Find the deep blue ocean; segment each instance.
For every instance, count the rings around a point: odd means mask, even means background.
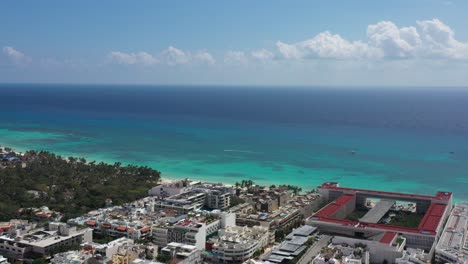
[[[458,200],[468,201],[468,89],[456,88],[390,88],[378,87],[356,88],[284,87],[146,86],[128,85],[0,84],[0,144],[14,147],[21,150],[32,149],[53,151],[65,156],[69,155],[82,156],[89,160],[129,163],[151,166],[161,171],[164,178],[190,178],[232,183],[246,178],[265,184],[297,184],[309,190],[326,181],[338,181],[344,186],[433,194],[438,190],[453,191]]]

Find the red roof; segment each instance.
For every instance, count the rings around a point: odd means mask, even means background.
[[[421,195],[411,194],[399,193],[382,191],[368,190],[361,189],[349,188],[338,187],[338,183],[336,182],[326,182],[328,183],[323,183],[320,187],[322,188],[334,190],[339,190],[352,192],[357,193],[355,192],[360,192],[372,194],[383,195],[391,195],[401,197],[425,199],[438,200],[448,200],[452,195],[452,193],[448,192],[438,192],[435,196]]]
[[[126,231],[127,227],[126,229],[126,226],[118,226],[117,229],[119,231]]]
[[[394,232],[385,232],[384,236],[381,238],[379,242],[382,243],[386,244],[390,244],[394,239],[396,237],[396,233]]]
[[[140,232],[144,233],[142,232],[146,232],[150,231],[150,227],[143,227],[140,231]]]
[[[87,221],[87,225],[92,226],[96,226],[96,222],[94,221]]]
[[[354,199],[355,195],[353,195],[346,194],[339,197],[334,201],[329,204],[320,210],[315,214],[315,216],[322,217],[330,217],[334,214],[343,206],[347,204]]]
[[[426,231],[436,231],[442,217],[445,211],[446,207],[446,205],[434,204],[432,204],[428,209],[419,226],[418,225],[418,229]]]

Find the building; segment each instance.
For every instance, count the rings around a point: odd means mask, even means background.
[[[4,258],[4,257],[0,255],[0,264],[9,264],[8,260],[6,259],[8,258]]]
[[[117,253],[120,248],[124,248],[127,247],[135,245],[134,244],[134,240],[128,238],[122,237],[117,239],[116,239],[108,243],[102,244],[92,242],[84,243],[84,248],[88,252],[94,255],[100,255],[104,257],[108,257],[110,258]]]
[[[436,261],[442,263],[451,263],[468,264],[468,203],[459,203],[454,206],[451,212],[444,230],[436,247],[435,256]]]
[[[50,261],[50,263],[57,264],[81,264],[88,263],[88,260],[92,258],[92,254],[87,253],[80,251],[66,251],[68,252],[64,252],[56,254],[53,257]]]
[[[273,263],[287,263],[292,261],[296,258],[307,249],[308,245],[306,244],[315,232],[317,228],[310,226],[305,225],[298,228],[294,230],[286,236],[284,241],[277,247],[273,249],[271,253],[263,260]]]
[[[321,250],[320,254],[315,257],[312,261],[313,264],[327,264],[331,263],[350,264],[370,264],[370,253],[365,248],[352,246],[344,244],[342,245],[338,245],[330,244],[329,246]]]
[[[155,196],[161,198],[165,198],[183,193],[188,192],[191,190],[190,182],[186,179],[182,181],[173,181],[161,184],[152,188],[148,191],[148,195],[153,196]]]
[[[361,255],[363,257],[362,263],[368,262],[373,263],[394,263],[396,258],[402,258],[406,244],[406,239],[399,237],[392,233],[387,233],[383,235],[378,235],[370,239],[362,239],[338,236],[333,237],[331,244],[327,247],[332,248],[338,248],[342,249],[343,247],[356,248],[360,248],[369,253],[369,256]]]
[[[181,243],[171,242],[166,247],[162,248],[161,253],[162,256],[167,256],[171,259],[171,263],[186,264],[193,264],[202,263],[201,255],[201,251],[194,246]]]
[[[209,239],[207,243],[207,252],[204,256],[212,263],[242,263],[250,258],[252,258],[256,252],[261,252],[269,243],[269,232],[267,228],[258,226],[250,227],[231,226],[218,231],[218,235]]]
[[[186,214],[192,211],[199,210],[204,206],[206,193],[202,192],[186,192],[188,193],[183,193],[155,202],[155,211],[170,210],[175,210],[179,214]]]
[[[407,194],[359,189],[345,188],[339,187],[339,183],[325,183],[317,188],[318,192],[328,204],[309,218],[307,220],[307,224],[318,227],[321,232],[333,234],[337,234],[360,238],[368,238],[380,235],[384,237],[388,234],[398,233],[405,237],[407,246],[427,250],[431,256],[434,250],[435,244],[441,234],[444,221],[447,219],[452,203],[452,194],[448,192],[439,192],[434,196]],[[415,227],[405,227],[387,223],[385,221],[390,212],[402,214],[402,216],[421,217],[419,224]],[[407,211],[403,212],[394,205],[398,202],[402,202],[409,203],[414,206],[411,212]],[[350,219],[348,218],[354,211],[366,211],[365,215],[358,219]],[[378,202],[369,210],[370,200],[377,200]]]
[[[4,233],[0,237],[0,254],[15,260],[28,258],[32,254],[45,256],[53,254],[58,250],[83,243],[92,241],[92,229],[86,228],[78,230],[76,228],[63,223],[51,222],[49,225],[48,229],[41,229],[27,230],[11,229]]]
[[[223,213],[198,213],[192,213],[189,215],[178,217],[171,221],[153,226],[152,231],[152,241],[161,248],[172,242],[176,242],[195,246],[201,250],[205,249],[206,238],[212,235],[219,230],[231,226],[235,226],[235,214],[222,212]]]
[[[205,203],[206,207],[210,208],[211,209],[225,209],[229,207],[230,206],[230,202],[231,194],[228,192],[224,192],[220,190],[209,190],[206,192]]]
[[[395,261],[396,264],[423,264],[432,263],[428,260],[430,259],[427,253],[420,249],[416,249],[408,248],[408,249],[404,251],[403,255],[401,258],[397,258]]]

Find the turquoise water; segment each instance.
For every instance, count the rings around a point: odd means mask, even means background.
[[[188,88],[175,91],[159,88],[99,87],[67,87],[50,89],[42,86],[21,86],[5,91],[9,86],[3,85],[3,116],[0,120],[0,144],[21,149],[49,150],[64,155],[82,156],[89,160],[129,163],[150,166],[161,171],[165,178],[189,178],[231,183],[249,178],[260,184],[292,184],[311,189],[326,181],[338,181],[343,186],[428,194],[433,194],[438,190],[453,191],[458,200],[468,200],[468,135],[465,130],[466,116],[457,112],[464,110],[458,96],[450,97],[461,108],[448,109],[442,116],[439,109],[432,109],[433,113],[425,115],[425,108],[417,105],[418,99],[410,104],[415,110],[407,115],[401,115],[388,106],[401,100],[401,106],[407,107],[408,94],[397,94],[389,102],[388,95],[382,95],[382,104],[362,102],[363,106],[352,99],[349,107],[343,106],[343,100],[334,99],[337,93],[308,94],[312,106],[303,103],[305,95],[294,90],[285,94],[281,92],[256,91],[258,95],[244,89],[238,92],[215,93],[214,97],[207,99],[212,94],[211,90],[200,90],[187,98],[183,96]],[[276,100],[264,101],[270,96],[288,96],[286,103],[278,105]],[[329,106],[311,109],[324,102]],[[136,103],[143,105],[138,108],[128,107]],[[374,112],[382,118],[372,116],[367,112]],[[206,103],[217,101],[215,106]],[[455,118],[454,113],[460,114],[460,118]],[[311,111],[322,111],[318,115]]]

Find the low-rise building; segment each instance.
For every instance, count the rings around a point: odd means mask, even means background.
[[[92,229],[86,228],[78,230],[76,227],[61,223],[53,222],[49,224],[48,229],[34,229],[28,230],[25,234],[23,230],[11,229],[7,232],[4,232],[2,236],[0,236],[0,254],[12,259],[26,259],[30,254],[46,256],[54,253],[59,250],[86,242],[92,242]]]
[[[55,264],[81,264],[88,263],[88,259],[89,260],[94,256],[91,254],[80,251],[66,251],[68,252],[64,252],[56,254],[53,257],[50,261],[50,263]]]
[[[315,232],[317,228],[309,226],[301,226],[290,233],[286,236],[284,241],[278,246],[274,248],[268,256],[263,259],[272,263],[289,263],[295,259],[306,250],[308,246],[307,244],[309,240]]]
[[[201,255],[201,251],[194,246],[181,243],[172,242],[165,247],[161,249],[161,255],[169,257],[171,259],[171,263],[186,264],[193,264],[202,263]]]
[[[178,217],[171,221],[165,223],[154,225],[152,228],[152,242],[162,248],[172,242],[182,243],[195,246],[201,250],[205,249],[206,238],[212,235],[220,229],[223,228],[235,225],[235,214],[229,213],[198,213],[192,213],[189,215]]]
[[[242,263],[250,258],[252,258],[256,252],[261,252],[269,243],[269,232],[268,228],[258,226],[250,227],[232,226],[219,230],[217,236],[210,238],[207,244],[207,252],[204,256],[212,263]]]
[[[190,181],[187,179],[184,180],[170,181],[154,187],[149,190],[148,193],[151,196],[155,196],[161,198],[165,198],[183,193],[187,192],[191,190]]]

